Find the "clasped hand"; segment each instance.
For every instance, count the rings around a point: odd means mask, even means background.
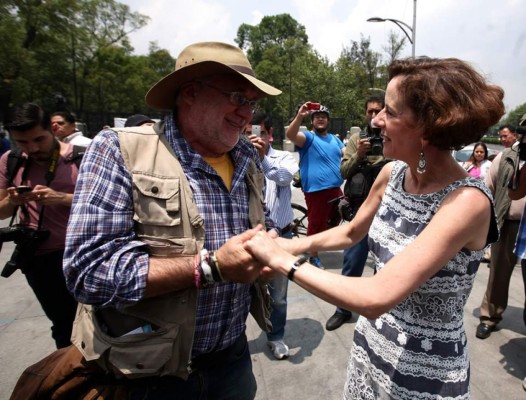
[[[12,205],[19,206],[27,203],[31,201],[34,201],[39,204],[44,205],[48,205],[59,204],[63,197],[63,194],[55,191],[47,186],[40,185],[36,185],[33,190],[29,192],[19,193],[17,192],[15,187],[11,187],[7,189],[7,192],[9,197],[9,201]]]

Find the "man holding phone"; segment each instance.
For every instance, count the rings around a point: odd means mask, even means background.
[[[299,151],[301,180],[307,206],[308,228],[307,232],[308,236],[321,232],[329,228],[329,221],[340,220],[337,208],[337,202],[329,203],[343,194],[340,187],[343,182],[339,169],[341,159],[345,149],[343,142],[335,135],[328,133],[330,114],[328,108],[319,103],[307,102],[301,106],[286,132],[287,138],[293,142]],[[300,132],[299,129],[304,118],[310,115],[313,131]],[[323,268],[317,253],[312,253],[309,262],[319,268]]]
[[[280,230],[280,236],[286,238],[293,238],[292,224],[294,217],[291,205],[291,181],[299,168],[295,158],[290,152],[277,150],[272,147],[273,139],[273,130],[269,116],[262,113],[255,115],[244,131],[258,151],[266,181],[265,201],[271,217],[275,224]],[[289,357],[289,348],[283,341],[287,315],[287,302],[288,280],[286,276],[280,274],[269,283],[269,292],[272,299],[271,306],[272,310],[270,318],[272,325],[272,331],[267,333],[267,344],[276,359],[280,360]]]
[[[15,267],[21,269],[47,316],[52,322],[52,335],[58,349],[69,345],[77,303],[66,288],[62,267],[62,261],[65,244],[65,234],[78,171],[77,165],[69,159],[73,154],[73,145],[59,142],[53,134],[49,115],[37,104],[27,103],[10,109],[5,122],[5,126],[14,142],[21,151],[10,151],[0,157],[0,218],[4,219],[18,216],[20,230],[18,234],[31,241],[38,241],[23,248],[19,243],[9,262]],[[35,254],[26,254],[29,247],[36,248]],[[19,167],[14,169],[10,165]]]

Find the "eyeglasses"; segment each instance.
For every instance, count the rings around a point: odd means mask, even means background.
[[[259,109],[259,105],[257,100],[250,100],[245,97],[241,92],[233,92],[225,91],[210,84],[206,82],[202,81],[196,81],[204,85],[214,89],[225,95],[227,95],[231,104],[237,107],[241,107],[247,105],[248,105],[253,113]]]

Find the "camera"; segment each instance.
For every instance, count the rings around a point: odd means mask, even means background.
[[[315,110],[320,110],[321,106],[321,104],[320,103],[310,102],[307,105],[308,109],[312,111]]]
[[[6,278],[11,276],[19,267],[22,271],[26,270],[38,247],[39,243],[49,238],[50,231],[46,230],[37,230],[22,224],[18,224],[0,229],[0,250],[3,243],[13,241],[16,245],[10,260],[5,265],[1,273],[1,276]]]
[[[364,131],[360,132],[360,139],[367,139],[371,145],[371,150],[365,155],[370,155],[379,156],[383,155],[383,139],[380,133],[381,132],[380,128],[371,128],[371,135]]]
[[[526,141],[525,143],[526,137],[526,126],[520,126],[516,129],[516,133],[519,138],[519,147],[518,145],[519,159],[522,161],[526,161]]]

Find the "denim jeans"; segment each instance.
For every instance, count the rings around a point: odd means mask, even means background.
[[[143,381],[139,380],[132,380],[128,400],[166,400],[170,399],[191,400],[203,400],[207,399],[228,400],[232,399],[245,400],[254,400],[257,389],[257,384],[252,369],[252,365],[248,342],[243,351],[230,359],[228,363],[210,368],[193,372],[186,381],[182,379],[174,377],[147,378]]]
[[[368,245],[368,234],[362,240],[352,247],[344,250],[343,257],[343,264],[341,274],[345,276],[361,277],[367,260],[369,250]],[[337,306],[336,312],[348,315],[350,314],[350,312]]]
[[[267,340],[271,341],[282,340],[284,336],[287,314],[287,304],[288,280],[286,276],[281,275],[269,283],[269,291],[271,298],[271,313],[270,320],[272,324],[272,332],[267,333]],[[292,232],[289,232],[281,236],[290,240],[293,237]]]

